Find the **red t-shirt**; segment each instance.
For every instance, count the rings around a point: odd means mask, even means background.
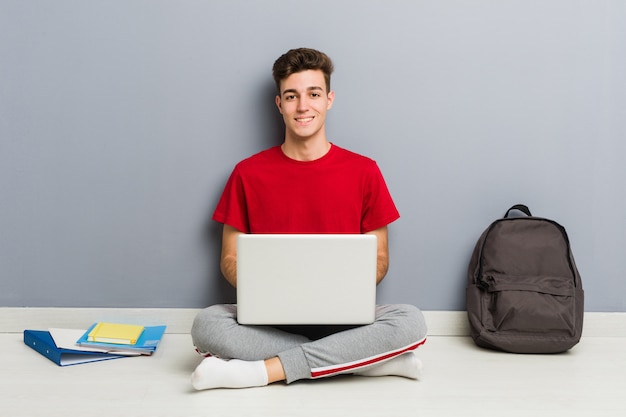
[[[227,183],[213,216],[214,220],[227,224],[245,233],[366,233],[387,225],[400,217],[376,162],[371,159],[332,145],[328,153],[317,160],[304,162],[291,159],[284,154],[278,145],[247,158],[236,165]]]

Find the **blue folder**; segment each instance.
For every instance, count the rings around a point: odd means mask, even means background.
[[[60,348],[57,347],[52,337],[48,331],[32,330],[24,330],[24,343],[59,366],[65,366],[115,359],[127,357],[127,356],[112,354],[108,353],[92,352]]]
[[[143,355],[152,355],[155,351],[166,329],[166,325],[150,326],[145,326],[141,335],[135,345],[123,345],[111,343],[97,342],[88,342],[88,335],[97,324],[95,322],[83,335],[76,343],[81,346],[115,350],[119,352],[141,353]]]

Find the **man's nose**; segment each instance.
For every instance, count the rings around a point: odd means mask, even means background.
[[[308,99],[305,97],[301,97],[298,101],[297,111],[304,111],[308,109]]]

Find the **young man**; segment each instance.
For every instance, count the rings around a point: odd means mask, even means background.
[[[370,233],[376,235],[378,240],[377,283],[383,279],[388,269],[387,225],[397,219],[399,215],[376,163],[372,160],[343,149],[328,141],[325,130],[326,113],[332,107],[335,94],[330,88],[330,76],[334,67],[327,55],[315,50],[303,48],[288,51],[275,62],[273,72],[278,91],[276,104],[285,122],[285,138],[282,144],[259,153],[237,164],[227,183],[212,219],[223,224],[221,271],[231,285],[237,286],[236,239],[240,233]],[[313,335],[302,329],[239,325],[236,319],[236,305],[215,305],[200,312],[194,321],[192,332],[193,341],[199,352],[207,355],[192,375],[192,384],[196,389],[253,387],[280,381],[288,382],[350,373],[368,376],[395,375],[418,379],[422,364],[412,351],[426,341],[426,327],[422,313],[411,305],[391,305],[377,306],[375,323],[369,325],[347,328],[316,328]]]

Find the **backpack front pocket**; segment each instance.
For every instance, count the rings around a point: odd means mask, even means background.
[[[490,331],[523,333],[532,334],[550,334],[573,335],[576,329],[573,311],[575,311],[574,283],[572,277],[519,277],[490,275],[484,278],[485,288],[482,297],[482,315],[486,330]]]

